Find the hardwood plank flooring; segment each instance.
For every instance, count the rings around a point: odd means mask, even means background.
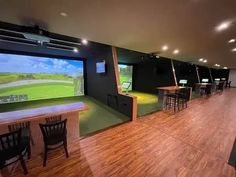
[[[168,112],[158,112],[144,117],[134,122],[130,122],[102,132],[74,143],[70,148],[70,156],[67,160],[62,149],[50,153],[48,163],[46,167],[42,168],[42,157],[39,156],[28,161],[27,164],[29,171],[29,176],[50,177],[78,177],[82,176],[85,177],[95,176],[102,177],[145,177],[143,176],[157,177],[236,177],[235,169],[227,164],[230,153],[236,134],[236,89],[226,89],[223,94],[217,94],[213,95],[209,98],[202,98],[194,100],[189,104],[188,108],[175,114]],[[20,177],[24,176],[20,168],[16,166],[16,170],[9,172],[5,169],[3,176],[13,176]],[[74,150],[79,147],[79,150]]]

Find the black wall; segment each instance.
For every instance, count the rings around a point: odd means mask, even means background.
[[[166,58],[156,58],[156,56],[152,54],[147,54],[120,48],[118,48],[118,62],[124,64],[133,65],[133,90],[150,93],[157,93],[157,87],[167,86],[171,86],[175,85],[174,77],[171,64],[171,60]]]
[[[226,78],[226,81],[228,81],[229,77],[229,70],[227,69],[215,69],[211,68],[211,72],[212,74],[213,80],[216,78]]]
[[[185,62],[177,61],[175,60],[173,61],[176,75],[176,77],[178,85],[182,85],[178,82],[182,79],[186,79],[188,81],[187,86],[192,87],[194,87],[194,84],[198,82],[198,79],[196,70],[195,65]]]
[[[159,59],[153,58],[149,58],[149,60],[144,61],[134,65],[133,82],[133,86],[134,90],[152,93],[157,93],[157,87],[167,86],[171,86],[175,85],[175,83],[171,65],[171,61],[170,59],[158,58]]]
[[[199,78],[200,76],[200,81],[201,83],[202,79],[206,78],[204,79],[209,79],[209,82],[211,82],[210,71],[209,73],[209,68],[202,66],[196,65],[196,67],[198,68]]]

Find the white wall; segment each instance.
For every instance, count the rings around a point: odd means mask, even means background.
[[[229,77],[229,81],[232,81],[231,86],[232,87],[236,87],[236,69],[232,69],[231,71],[230,69]]]

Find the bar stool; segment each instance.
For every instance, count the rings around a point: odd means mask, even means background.
[[[43,135],[44,147],[44,156],[43,165],[45,168],[46,164],[48,151],[51,150],[64,146],[65,153],[67,158],[69,157],[67,147],[67,134],[66,127],[67,119],[64,120],[59,122],[52,123],[40,124],[39,124],[41,131]]]
[[[33,140],[30,126],[30,122],[28,121],[24,122],[16,123],[9,125],[8,124],[8,128],[9,132],[11,132],[15,131],[19,129],[22,129],[22,136],[25,137],[29,138],[31,142],[32,145],[34,145],[34,140]]]
[[[19,129],[18,130],[8,133],[0,135],[0,169],[4,169],[3,168],[16,162],[19,160],[23,169],[25,175],[29,173],[28,172],[25,162],[24,158],[23,158],[26,153],[28,154],[28,160],[30,157],[31,152],[30,147],[30,139],[22,136],[22,131],[23,130]],[[6,162],[9,160],[14,159],[12,158],[16,158],[15,160],[8,163]]]
[[[177,94],[178,104],[177,102],[178,106],[178,110],[180,110],[180,105],[183,110],[183,108],[187,108],[188,96],[188,89],[186,88],[182,88],[175,94]]]
[[[60,122],[62,120],[61,115],[57,115],[59,116],[54,116],[45,118],[46,123],[53,123]]]
[[[176,111],[177,101],[178,101],[177,98],[178,100],[176,93],[176,92],[172,93],[168,93],[164,95],[165,99],[165,103],[164,104],[166,109],[169,109],[174,108],[174,113]]]

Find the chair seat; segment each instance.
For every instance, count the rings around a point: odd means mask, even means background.
[[[168,93],[163,96],[168,97],[175,98],[176,97],[176,93]]]
[[[51,137],[46,140],[45,141],[46,144],[49,145],[56,145],[64,141],[66,137],[66,136],[67,135],[63,136],[60,134],[58,135],[53,135],[53,137]]]
[[[16,148],[10,148],[6,150],[2,150],[0,153],[1,160],[0,163],[4,163],[3,162],[5,163],[5,161],[11,159],[15,157],[19,154],[15,149]],[[21,144],[20,142],[19,148],[18,150],[22,153],[26,150],[29,145],[30,141],[31,140],[27,137],[22,137],[21,140]]]

